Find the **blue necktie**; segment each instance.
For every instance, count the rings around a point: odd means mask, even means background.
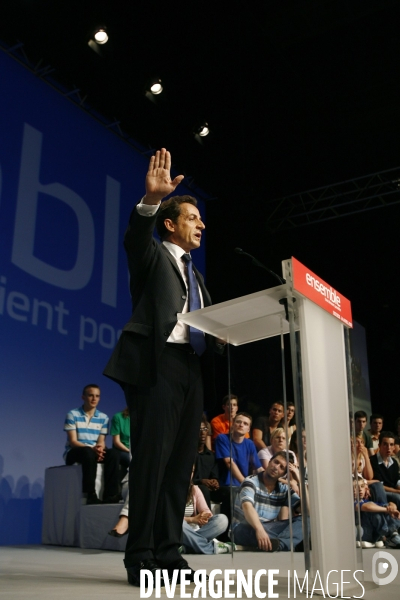
[[[184,254],[182,257],[186,263],[188,276],[189,298],[189,311],[197,310],[201,308],[201,302],[198,284],[193,271],[191,254]],[[189,340],[192,347],[198,356],[202,355],[206,349],[206,344],[203,332],[189,325]]]

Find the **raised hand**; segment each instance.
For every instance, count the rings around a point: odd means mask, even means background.
[[[146,194],[143,200],[144,204],[157,204],[165,197],[172,193],[184,178],[184,176],[180,175],[171,180],[170,174],[171,164],[171,155],[164,147],[159,151],[157,151],[155,155],[151,157],[145,182]]]

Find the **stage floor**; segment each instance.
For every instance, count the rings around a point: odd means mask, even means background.
[[[102,600],[136,599],[140,597],[139,589],[128,585],[122,560],[123,556],[120,552],[113,552],[49,546],[2,546],[0,550],[0,597],[9,600]],[[255,552],[237,552],[233,561],[230,555],[207,556],[203,555],[193,555],[187,556],[190,566],[195,569],[205,569],[209,572],[214,569],[241,569],[246,573],[248,569],[253,569],[253,573],[260,569],[279,569],[279,575],[274,575],[281,583],[273,590],[279,593],[279,598],[288,598],[287,583],[287,571],[296,570],[298,577],[304,577],[303,553],[295,553],[292,558],[290,553],[281,553],[267,554]],[[390,584],[378,587],[367,583],[371,580],[372,558],[376,550],[363,550],[363,558],[366,592],[362,597],[368,600],[397,600],[400,596],[400,575]],[[400,550],[388,551],[400,564]],[[361,596],[363,590],[359,586],[354,595]],[[261,590],[267,592],[267,585],[261,585]],[[297,591],[296,597],[307,597],[301,594]],[[175,597],[180,598],[178,586]],[[193,591],[194,587],[188,587],[187,592]],[[233,585],[231,592],[236,593]],[[161,597],[166,597],[164,592]]]

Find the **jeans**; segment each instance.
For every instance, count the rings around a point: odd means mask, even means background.
[[[281,520],[277,521],[263,522],[262,524],[265,531],[271,539],[279,539],[280,543],[279,549],[282,551],[290,551],[290,535],[289,520]],[[246,546],[258,546],[258,544],[255,531],[252,526],[246,523],[241,523],[234,528],[234,539],[235,543]],[[293,544],[293,548],[303,540],[302,525],[302,519],[300,515],[292,518]]]
[[[207,524],[204,525],[196,531],[184,520],[183,522],[182,535],[183,544],[185,548],[185,552],[191,552],[195,553],[210,554],[214,554],[214,548],[213,539],[224,532],[225,532],[228,526],[228,520],[226,516],[222,514],[218,514],[211,517]]]
[[[395,531],[397,531],[397,526],[399,522],[388,515],[384,513],[371,513],[364,511],[361,514],[361,523],[363,531],[362,540],[369,542],[374,543],[383,536],[390,536]]]

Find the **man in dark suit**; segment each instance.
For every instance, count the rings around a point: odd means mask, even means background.
[[[129,532],[125,560],[129,583],[139,586],[141,569],[147,569],[153,572],[160,568],[170,571],[187,569],[188,565],[179,553],[183,515],[196,449],[203,407],[203,372],[215,344],[213,339],[177,321],[177,314],[212,304],[201,276],[191,263],[190,251],[199,247],[204,226],[195,199],[189,196],[174,197],[161,203],[164,198],[173,192],[184,176],[170,178],[171,156],[163,148],[151,158],[146,179],[146,195],[132,212],[124,241],[128,261],[133,310],[131,318],[125,326],[104,374],[120,383],[123,387],[131,418],[131,442]],[[152,237],[155,225],[162,241],[161,245]]]

